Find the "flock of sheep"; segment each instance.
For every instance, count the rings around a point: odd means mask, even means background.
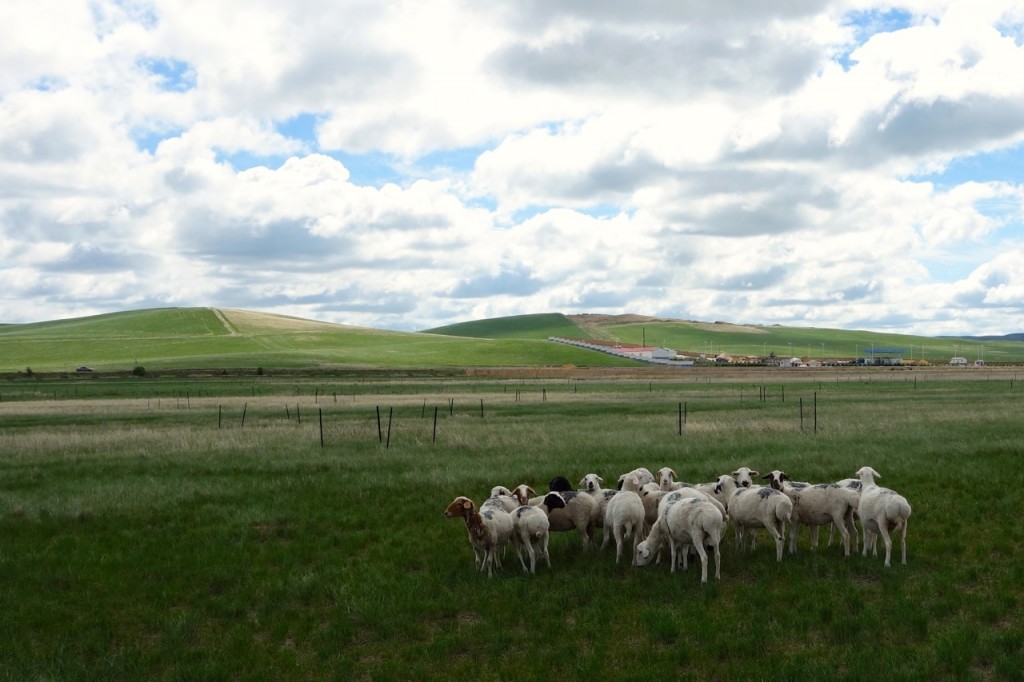
[[[595,530],[603,527],[602,549],[614,538],[617,564],[629,538],[632,542],[633,566],[642,566],[660,559],[662,551],[667,548],[672,573],[680,563],[686,569],[691,549],[700,556],[703,582],[707,582],[709,548],[715,557],[715,577],[720,579],[720,547],[727,521],[733,524],[737,553],[756,546],[756,530],[765,529],[775,541],[777,562],[783,558],[786,524],[790,527],[789,553],[795,553],[800,526],[810,527],[812,549],[817,549],[819,528],[830,525],[830,545],[834,529],[840,532],[846,557],[861,544],[865,557],[870,549],[877,557],[877,539],[881,535],[885,546],[885,566],[891,566],[892,536],[899,534],[903,561],[906,565],[906,534],[911,508],[905,497],[874,482],[881,475],[867,465],[858,470],[855,478],[817,485],[791,481],[785,472],[774,470],[763,476],[745,466],[712,482],[694,485],[675,481],[676,473],[666,466],[659,470],[657,477],[644,467],[620,475],[616,489],[602,489],[603,479],[593,472],[584,476],[575,491],[565,477],[558,476],[549,483],[550,492],[541,496],[524,483],[511,490],[497,485],[479,507],[468,497],[458,496],[445,508],[444,517],[464,519],[477,569],[492,575],[493,568],[501,568],[501,555],[511,541],[524,571],[535,573],[538,558],[542,558],[550,569],[549,532],[576,531],[582,536],[584,550],[596,543]],[[859,517],[863,533],[862,544],[854,522]],[[754,484],[755,476],[768,481],[767,485]]]

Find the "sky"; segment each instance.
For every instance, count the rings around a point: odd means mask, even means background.
[[[5,0],[0,6],[0,323],[25,323],[144,308],[206,306],[247,309],[366,327],[410,331],[470,320],[531,313],[631,313],[683,319],[944,335],[1004,334],[1024,331],[1024,4],[998,1],[644,0],[288,0]]]

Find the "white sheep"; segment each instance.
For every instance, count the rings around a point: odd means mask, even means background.
[[[524,572],[535,573],[536,560],[537,554],[543,556],[550,570],[551,564],[548,550],[549,530],[550,525],[549,516],[552,509],[564,508],[565,503],[561,495],[554,493],[549,493],[538,506],[523,505],[516,508],[511,514],[513,521],[513,539],[517,556],[521,563]],[[528,570],[522,554],[523,546],[530,559],[530,565]]]
[[[658,470],[659,487],[661,490],[668,491],[676,490],[687,486],[690,485],[682,482],[674,482],[677,475],[675,471],[669,467],[663,467]]]
[[[901,538],[902,563],[907,564],[906,549],[906,540],[908,521],[912,511],[906,498],[890,489],[877,486],[874,479],[882,477],[873,468],[865,466],[860,468],[856,473],[862,483],[858,510],[864,534],[863,547],[863,555],[866,556],[869,549],[877,556],[877,536],[881,535],[885,544],[885,566],[890,567],[892,542],[890,533],[900,532]]]
[[[708,495],[719,502],[723,507],[724,510],[728,511],[728,504],[733,492],[737,489],[736,479],[730,475],[720,475],[717,481],[699,484],[693,488]]]
[[[858,496],[858,502],[861,489],[861,483],[859,479],[851,478],[846,478],[836,482],[835,484],[852,491]],[[855,553],[859,551],[859,535],[855,530],[852,534],[853,546],[853,550]],[[832,545],[836,528],[835,524],[830,528],[828,542],[828,548]],[[857,511],[857,505],[855,505],[853,516],[855,521],[859,518]]]
[[[739,487],[733,494],[728,506],[729,517],[735,525],[737,551],[741,551],[745,543],[745,536],[757,528],[764,528],[775,538],[777,553],[777,562],[782,560],[785,532],[785,524],[791,521],[793,503],[786,495],[769,487],[756,486],[752,487]],[[756,539],[751,535],[751,550],[756,546]]]
[[[606,509],[604,523],[605,531],[601,547],[603,549],[609,542],[609,532],[614,537],[616,545],[616,564],[621,560],[622,547],[627,537],[633,536],[633,553],[642,538],[644,526],[645,513],[644,506],[638,493],[637,477],[629,475],[623,482],[623,489],[609,499]]]
[[[682,496],[666,504],[665,515],[656,521],[647,539],[637,545],[634,564],[640,566],[648,564],[658,553],[667,539],[670,546],[672,559],[670,572],[674,572],[678,562],[676,557],[677,546],[682,553],[684,568],[687,564],[688,545],[694,547],[701,558],[702,566],[702,584],[707,582],[707,558],[706,545],[713,546],[716,563],[716,578],[720,580],[720,543],[724,532],[725,520],[718,507],[705,497],[693,497]],[[670,493],[666,500],[671,497],[674,493]]]
[[[651,528],[658,518],[664,515],[666,502],[672,503],[684,497],[694,497],[711,501],[719,510],[723,517],[727,519],[727,511],[724,505],[711,494],[695,486],[688,486],[669,491],[658,489],[653,490],[645,486],[641,488],[640,496],[645,508],[645,524],[647,529]]]
[[[511,516],[497,505],[478,511],[473,501],[466,496],[458,496],[450,503],[443,514],[447,518],[460,517],[464,520],[479,570],[487,570],[489,578],[493,567],[501,568],[500,552],[512,537],[513,523]],[[481,559],[478,553],[483,553]]]
[[[850,556],[850,540],[851,532],[856,538],[856,530],[853,519],[854,511],[858,507],[859,494],[851,489],[842,487],[836,484],[811,484],[791,481],[785,472],[774,470],[767,475],[773,489],[779,490],[788,496],[793,503],[789,550],[791,554],[795,554],[800,526],[805,525],[810,528],[812,551],[817,548],[820,527],[826,525],[839,528],[842,537],[845,556]]]
[[[520,506],[510,490],[504,486],[494,486],[491,490],[488,501],[496,499],[501,505],[506,512],[510,512]]]
[[[618,478],[617,489],[621,490],[623,486],[623,482],[627,477],[632,476],[636,478],[639,486],[649,483],[656,482],[656,479],[652,473],[646,468],[640,467],[623,474]]]
[[[753,477],[756,477],[760,475],[757,471],[752,470],[747,467],[741,467],[734,471],[731,475],[734,479],[738,487],[745,488],[753,486]]]
[[[567,491],[555,491],[564,499],[565,507],[551,510],[549,516],[550,532],[578,531],[583,541],[584,552],[590,547],[592,540],[592,533],[595,524],[594,517],[597,501],[589,494],[569,490]],[[545,496],[528,497],[526,503],[521,496],[519,501],[536,507],[541,504]],[[533,490],[522,484],[513,491],[518,498],[526,490],[533,495]]]
[[[604,524],[604,515],[608,500],[619,491],[615,489],[606,489],[601,487],[604,481],[600,476],[594,473],[588,473],[580,481],[580,486],[582,491],[592,496],[596,503],[593,516],[594,528],[603,528]],[[596,543],[596,537],[594,539]]]

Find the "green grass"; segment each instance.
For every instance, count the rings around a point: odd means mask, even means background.
[[[1019,679],[1024,649],[1021,620],[1024,534],[1020,527],[1021,387],[1004,374],[988,379],[910,381],[877,371],[849,381],[773,383],[763,395],[750,381],[358,381],[324,392],[320,380],[265,381],[259,392],[232,378],[193,380],[190,399],[145,396],[159,381],[138,382],[138,394],[122,398],[0,400],[0,680],[193,679],[476,679],[564,677],[723,679]],[[699,569],[670,575],[665,566],[615,566],[613,552],[584,553],[572,534],[552,537],[552,570],[525,577],[511,554],[492,580],[474,571],[463,525],[440,516],[450,499],[463,493],[479,501],[493,485],[542,484],[558,473],[576,480],[592,470],[610,480],[634,466],[672,466],[684,480],[703,481],[739,466],[785,469],[796,480],[826,481],[844,477],[868,463],[912,503],[908,566],[883,567],[881,557],[842,557],[836,547],[811,553],[805,531],[799,553],[776,564],[773,544],[762,539],[752,554],[737,556],[727,533],[720,584],[699,585]],[[678,404],[688,405],[683,435],[678,434]],[[810,408],[817,403],[818,431],[811,429]]]

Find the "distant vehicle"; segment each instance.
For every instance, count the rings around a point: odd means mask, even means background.
[[[75,369],[75,372],[80,373],[89,373],[95,371],[91,368],[87,366],[80,366]]]

